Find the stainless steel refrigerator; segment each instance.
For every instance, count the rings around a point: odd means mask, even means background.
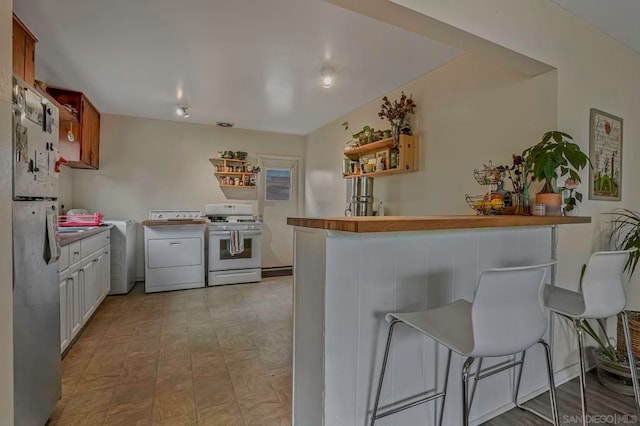
[[[58,188],[58,175],[55,170],[58,152],[58,109],[25,83],[13,77],[13,263],[14,267],[13,292],[14,396],[15,426],[44,426],[61,394],[60,315],[58,264],[59,251],[57,230]]]

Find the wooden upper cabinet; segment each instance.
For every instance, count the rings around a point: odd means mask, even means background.
[[[35,45],[38,40],[14,13],[13,18],[13,73],[26,82],[31,86],[35,86]]]
[[[73,168],[94,169],[99,169],[99,156],[100,114],[96,108],[84,94],[80,92],[48,86],[47,91],[60,105],[69,105],[78,112],[77,122],[67,121],[61,118],[60,127],[60,154],[68,161],[67,165]],[[69,131],[73,134],[73,141],[69,141]]]

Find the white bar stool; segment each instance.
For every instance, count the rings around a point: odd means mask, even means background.
[[[522,372],[523,359],[481,371],[482,358],[507,356],[522,352],[538,343],[545,347],[551,401],[552,419],[534,413],[555,425],[559,425],[556,402],[552,362],[550,348],[542,338],[547,328],[547,320],[542,301],[542,289],[547,268],[556,262],[539,265],[486,270],[481,274],[473,303],[465,300],[458,300],[444,306],[428,311],[408,313],[390,313],[385,316],[390,325],[370,425],[374,426],[376,420],[424,403],[441,398],[441,411],[438,424],[442,425],[452,351],[467,358],[462,368],[462,403],[463,425],[468,426],[470,410],[478,380],[485,378],[519,365]],[[435,340],[449,349],[448,353],[446,377],[443,391],[378,414],[379,401],[394,329],[400,322]],[[475,359],[479,360],[473,388],[469,399],[469,370]]]
[[[581,293],[550,285],[545,285],[544,292],[544,301],[547,309],[573,321],[578,338],[580,369],[580,390],[583,425],[586,425],[587,408],[585,382],[584,345],[582,323],[588,319],[605,319],[613,316],[620,315],[624,329],[627,355],[629,360],[637,411],[640,415],[640,399],[635,360],[633,353],[627,315],[624,310],[626,303],[626,296],[622,277],[625,265],[632,250],[620,251],[597,252],[592,254],[587,265],[583,268],[581,280]]]

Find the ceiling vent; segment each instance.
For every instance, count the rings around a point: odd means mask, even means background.
[[[217,126],[225,128],[230,128],[234,126],[234,123],[226,122],[216,122],[216,126]]]

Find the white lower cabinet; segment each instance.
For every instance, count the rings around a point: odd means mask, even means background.
[[[65,351],[69,345],[104,299],[110,288],[110,250],[109,239],[104,237],[109,235],[110,230],[106,230],[102,233],[88,238],[83,248],[84,239],[72,245],[80,244],[80,249],[74,248],[75,252],[82,250],[82,254],[93,251],[78,261],[60,272],[60,318],[61,340],[61,352]],[[70,246],[61,247],[62,252],[71,250]],[[97,241],[101,242],[100,247],[96,250]]]
[[[69,290],[72,286],[69,285],[68,270],[60,274],[60,331],[61,351],[64,351],[69,344],[70,340],[70,316],[71,310],[69,304],[70,300],[69,295]]]
[[[67,304],[70,310],[70,325],[71,331],[70,336],[70,340],[74,338],[78,333],[83,325],[82,316],[82,287],[80,269],[80,263],[71,268],[75,270],[70,274],[69,283],[72,287],[71,295],[70,303]]]

